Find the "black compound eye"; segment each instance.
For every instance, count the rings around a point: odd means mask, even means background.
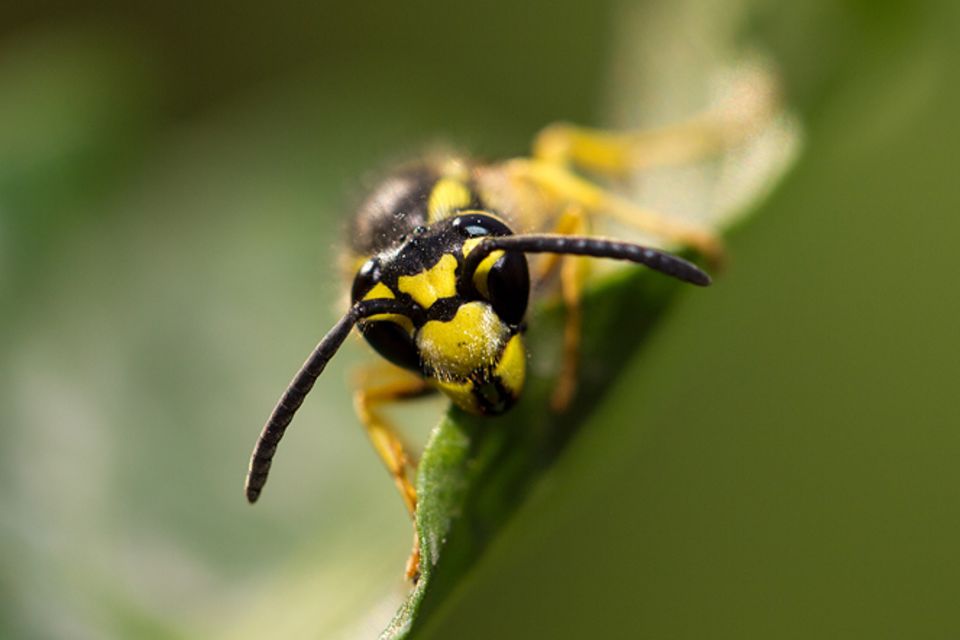
[[[375,258],[371,258],[364,263],[355,275],[351,291],[351,298],[353,303],[356,303],[380,281],[381,274],[379,261]]]
[[[459,216],[453,220],[452,224],[453,228],[457,230],[466,237],[493,236],[497,236],[512,235],[512,230],[505,224],[492,216],[477,213],[479,214],[468,214]]]
[[[499,317],[508,324],[517,325],[522,321],[528,304],[530,280],[527,260],[524,254],[516,252],[507,252],[498,259],[488,273],[486,281],[488,296],[493,307]]]
[[[388,320],[364,321],[358,328],[369,344],[384,358],[400,367],[415,371],[420,371],[420,358],[419,353],[407,329],[395,322]]]

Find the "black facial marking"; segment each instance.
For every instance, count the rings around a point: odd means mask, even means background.
[[[480,381],[475,381],[472,393],[481,411],[486,415],[500,415],[512,407],[516,399],[504,386],[498,378],[493,377]]]
[[[478,293],[475,288],[465,288],[460,278],[463,265],[463,244],[469,238],[512,235],[509,227],[491,215],[470,213],[438,221],[431,225],[415,225],[399,236],[400,240],[382,251],[363,264],[356,274],[351,293],[354,303],[361,301],[379,282],[391,290],[415,330],[430,320],[449,321],[466,302],[477,300],[488,301],[504,323],[516,327],[522,323],[529,297],[529,274],[525,256],[518,252],[506,252],[493,266],[487,274],[488,299]],[[358,328],[374,349],[391,362],[405,368],[422,372],[422,364],[409,326],[389,320],[367,320],[358,323]],[[404,276],[415,276],[435,266],[445,256],[453,256],[458,263],[454,275],[457,280],[457,293],[451,297],[438,299],[427,309],[423,309],[406,293],[399,289],[399,279]],[[492,386],[484,402],[493,403],[484,410],[494,413],[502,411]]]
[[[358,327],[361,333],[368,342],[379,354],[392,363],[403,368],[414,371],[420,371],[420,356],[412,338],[404,327],[392,321],[359,322]]]

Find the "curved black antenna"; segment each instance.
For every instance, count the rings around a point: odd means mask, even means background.
[[[408,314],[409,308],[393,299],[375,299],[356,303],[329,331],[320,341],[294,377],[267,420],[253,450],[245,485],[246,498],[251,503],[256,502],[267,479],[271,464],[279,442],[292,419],[328,362],[336,353],[357,321],[366,317],[386,313]]]
[[[711,282],[710,276],[690,262],[669,253],[632,243],[600,238],[546,234],[526,234],[528,235],[490,236],[481,241],[466,257],[461,277],[467,282],[472,282],[473,274],[482,261],[492,252],[497,250],[518,251],[526,253],[548,253],[578,255],[626,260],[644,265],[659,272],[698,286],[708,286]]]

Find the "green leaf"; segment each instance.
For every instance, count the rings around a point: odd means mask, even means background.
[[[574,405],[564,414],[547,411],[556,368],[537,365],[556,359],[563,314],[554,306],[544,309],[533,319],[528,337],[533,365],[521,403],[505,416],[494,419],[472,416],[453,408],[433,432],[422,457],[418,480],[419,504],[416,523],[421,543],[423,573],[382,638],[406,638],[439,606],[461,578],[471,568],[500,529],[518,507],[536,479],[556,460],[580,428],[589,420],[593,409],[624,365],[639,352],[679,294],[696,291],[663,275],[628,267],[586,294],[582,347],[587,357],[580,367],[578,394]]]

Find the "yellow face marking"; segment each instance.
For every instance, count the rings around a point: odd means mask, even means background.
[[[364,322],[379,322],[383,321],[392,322],[402,327],[408,334],[412,335],[414,332],[414,327],[412,321],[406,316],[399,314],[378,314],[365,319]]]
[[[437,388],[454,402],[458,406],[462,409],[470,413],[479,414],[481,411],[473,394],[474,384],[469,381],[465,382],[443,381],[437,380],[433,382]]]
[[[400,314],[379,314],[367,318],[364,322],[371,322],[388,321],[393,322],[401,326],[407,333],[412,335],[414,331],[414,327],[412,321],[407,316]],[[363,298],[364,300],[381,299],[394,299],[396,294],[386,285],[379,281]]]
[[[477,289],[486,299],[490,299],[488,287],[488,279],[489,273],[495,264],[505,253],[501,250],[496,250],[486,257],[478,266],[473,275],[473,279],[474,285]]]
[[[486,238],[484,237],[475,237],[467,239],[463,244],[462,247],[462,253],[464,257],[468,256],[471,251],[482,241]]]
[[[417,304],[428,310],[439,298],[453,297],[456,293],[456,283],[455,270],[457,266],[457,259],[452,255],[446,254],[431,268],[413,276],[399,276],[397,284],[397,288],[402,292],[409,294]]]
[[[494,365],[509,331],[500,320],[489,304],[478,302],[472,302],[461,305],[453,319],[445,322],[433,320],[426,323],[417,334],[417,343],[424,362],[433,369],[437,380],[464,380],[472,373]]]
[[[468,206],[472,199],[472,194],[464,183],[452,177],[446,177],[437,181],[428,200],[428,223],[432,224],[446,217],[454,211]]]
[[[395,294],[388,286],[381,282],[378,282],[375,286],[370,289],[364,297],[363,300],[382,299],[395,299]]]
[[[490,253],[478,266],[473,275],[473,282],[475,287],[485,298],[490,299],[488,287],[488,279],[489,273],[494,265],[505,253],[501,250],[497,250]],[[483,237],[469,238],[464,242],[462,252],[465,257],[484,239]]]
[[[526,356],[524,346],[520,335],[514,335],[508,342],[494,371],[501,383],[515,398],[519,397],[523,387],[525,379]]]

